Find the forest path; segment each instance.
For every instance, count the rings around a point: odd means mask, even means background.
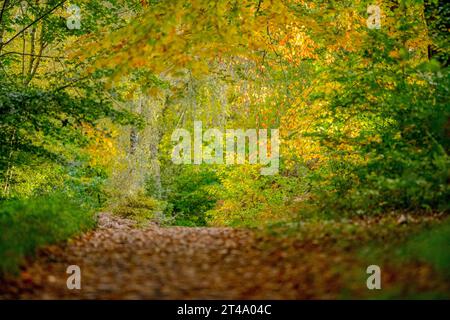
[[[143,228],[136,228],[133,222],[104,213],[100,215],[98,228],[63,245],[54,245],[41,250],[38,254],[23,270],[19,278],[0,282],[0,298],[42,299],[294,299],[359,297],[374,293],[366,288],[367,265],[358,260],[354,252],[336,246],[310,243],[280,241],[272,238],[262,237],[248,230],[227,228],[160,227],[153,225]],[[424,276],[416,277],[417,269],[411,267],[405,275],[383,267],[383,284],[386,288],[390,282],[399,282],[406,285],[405,291],[411,284],[411,279],[418,279],[416,284],[425,289],[433,288],[432,274],[426,269],[420,269]],[[68,290],[66,283],[70,275],[65,272],[69,265],[78,265],[81,270],[81,290]]]

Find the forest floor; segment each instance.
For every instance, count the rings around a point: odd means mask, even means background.
[[[139,228],[131,221],[104,213],[99,216],[98,228],[64,244],[49,246],[43,249],[23,267],[19,277],[4,279],[0,285],[0,299],[18,298],[23,299],[270,299],[354,298],[407,297],[416,293],[439,292],[447,297],[450,291],[448,282],[437,274],[429,264],[415,262],[398,266],[380,261],[382,273],[382,290],[368,290],[366,285],[368,261],[359,255],[352,245],[343,245],[331,239],[318,241],[309,239],[300,240],[289,237],[275,237],[244,229],[218,228],[160,227],[154,224]],[[81,269],[81,290],[69,290],[65,284],[69,275],[65,272],[69,265],[78,265]]]

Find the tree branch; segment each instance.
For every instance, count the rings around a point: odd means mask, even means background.
[[[51,56],[35,54],[25,53],[13,51],[9,51],[11,52],[6,52],[0,55],[0,58],[7,55],[11,54],[15,54],[20,55],[31,56],[43,58],[58,59],[66,59],[66,57],[58,56]]]
[[[3,17],[3,15],[5,11],[8,1],[9,0],[4,0],[4,2],[2,8],[0,12],[0,25],[1,25]]]
[[[35,20],[29,24],[21,30],[11,38],[3,44],[0,47],[0,49],[6,46],[7,45],[25,31],[36,23],[38,22],[54,11],[59,7],[63,5],[67,0],[63,0],[51,9]]]

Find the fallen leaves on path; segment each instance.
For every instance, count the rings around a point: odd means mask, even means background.
[[[210,228],[162,227],[152,224],[144,228],[137,228],[131,220],[122,219],[103,212],[99,217],[99,225],[97,229],[65,244],[44,248],[23,270],[19,278],[3,280],[0,290],[0,298],[41,299],[282,299],[342,298],[348,296],[369,297],[371,293],[366,287],[366,266],[353,253],[341,248],[329,245],[325,248],[310,242],[288,242],[259,235],[249,230],[226,228]],[[432,270],[423,264],[401,274],[396,270],[383,270],[383,283],[388,286],[401,283],[401,290],[407,292],[413,288],[420,290],[434,290],[437,286]],[[66,285],[67,276],[66,269],[69,265],[78,265],[81,269],[81,290],[69,290]]]

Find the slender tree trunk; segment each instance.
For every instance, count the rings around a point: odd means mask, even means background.
[[[137,128],[136,127],[132,127],[130,130],[130,149],[129,151],[130,155],[134,155],[136,152],[138,147],[139,139],[139,132]],[[142,106],[143,100],[142,102],[142,97],[139,97],[137,105],[136,111],[138,114],[142,114]]]
[[[13,163],[12,158],[14,153],[14,149],[16,137],[16,128],[14,128],[12,134],[11,134],[8,158],[7,163],[7,168],[5,174],[5,179],[4,184],[2,190],[2,194],[4,198],[8,197],[10,190],[10,183],[12,178],[13,168]]]
[[[4,15],[6,11],[6,8],[8,4],[9,0],[4,0],[3,4],[0,10],[0,54],[1,54],[3,47],[3,39],[5,28],[3,27],[3,23]]]

